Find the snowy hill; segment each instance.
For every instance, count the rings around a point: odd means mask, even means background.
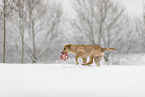
[[[101,67],[91,66],[92,67],[78,65],[68,64],[14,64],[0,64],[0,97],[145,97],[145,66],[105,66],[101,65]]]

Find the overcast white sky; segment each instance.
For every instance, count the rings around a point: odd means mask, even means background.
[[[141,16],[143,12],[143,2],[145,2],[145,0],[113,0],[118,2],[122,4],[123,4],[123,5],[126,9],[129,14],[130,15]],[[71,4],[70,1],[74,2],[72,1],[74,0],[61,0],[59,1],[63,1],[64,5],[66,6],[66,10],[71,8],[68,6]]]
[[[125,7],[126,7],[127,12],[132,15],[137,15],[138,16],[142,15],[143,11],[143,1],[145,2],[145,0],[116,0],[114,1],[118,1],[121,2],[124,6]]]

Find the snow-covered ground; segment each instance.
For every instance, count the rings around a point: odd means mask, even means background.
[[[145,66],[116,66],[112,65],[112,66],[101,65],[101,67],[97,67],[94,65],[89,67],[87,66],[76,65],[70,64],[0,64],[0,97],[145,97]]]

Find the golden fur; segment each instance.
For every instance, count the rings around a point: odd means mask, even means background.
[[[93,58],[97,66],[100,66],[100,61],[103,56],[104,56],[104,52],[106,51],[113,50],[111,51],[116,51],[116,49],[112,48],[101,48],[100,46],[96,45],[84,45],[80,44],[78,45],[68,44],[64,46],[62,53],[71,53],[75,54],[76,65],[77,63],[78,65],[78,59],[80,56],[83,60],[82,66],[83,65],[89,65],[93,63]],[[90,60],[87,64],[87,59],[88,55],[90,58]]]

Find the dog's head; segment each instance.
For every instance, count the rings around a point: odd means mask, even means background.
[[[70,49],[72,45],[70,44],[66,44],[68,45],[65,45],[62,52],[61,51],[61,55],[63,53],[69,53],[70,51]]]

